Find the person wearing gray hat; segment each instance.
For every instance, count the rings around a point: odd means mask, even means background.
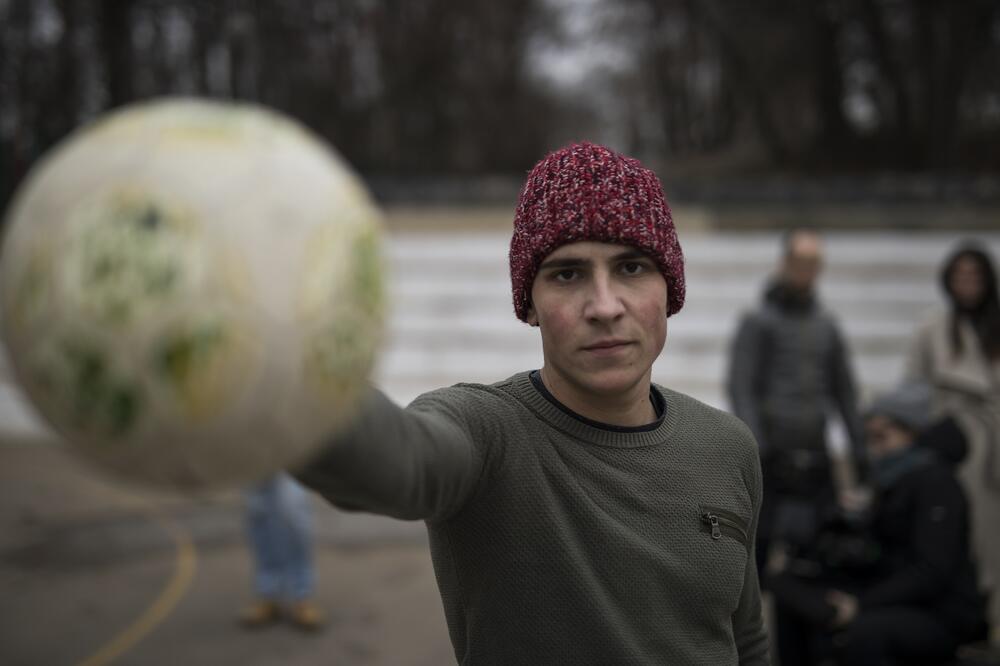
[[[875,399],[863,414],[873,498],[866,514],[854,513],[852,537],[864,534],[868,542],[865,561],[847,564],[829,554],[836,550],[830,531],[820,534],[827,551],[810,554],[820,572],[807,581],[795,571],[803,571],[800,560],[771,567],[769,579],[780,621],[777,642],[781,666],[816,663],[815,646],[830,645],[840,664],[855,666],[947,661],[960,645],[985,635],[985,604],[976,582],[976,567],[970,552],[968,501],[950,466],[941,459],[933,442],[926,442],[922,434],[937,432],[930,418],[931,391],[923,384],[906,384]],[[801,640],[805,634],[821,640]]]
[[[865,419],[881,415],[893,420],[896,424],[912,432],[919,432],[931,424],[932,390],[927,384],[920,382],[908,382],[876,398],[865,411]]]

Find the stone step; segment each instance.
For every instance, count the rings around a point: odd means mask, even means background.
[[[473,375],[501,379],[521,370],[539,368],[543,363],[540,349],[527,348],[507,351],[501,354],[473,354],[461,349],[440,349],[434,352],[404,348],[390,348],[382,355],[379,365],[380,376],[387,382],[405,378],[411,380],[424,376],[440,376],[455,377],[455,381],[462,381],[466,376]],[[666,384],[694,384],[706,377],[722,383],[728,366],[728,357],[723,354],[688,354],[669,348],[670,344],[653,366],[653,375],[664,378]],[[898,378],[903,366],[903,354],[867,357],[863,363],[853,362],[862,381],[882,383],[879,378]]]
[[[394,233],[387,238],[385,253],[389,268],[390,315],[385,346],[373,380],[404,405],[421,392],[462,381],[494,382],[521,370],[541,367],[541,352],[537,331],[516,320],[511,303],[507,256],[509,231]],[[826,234],[826,265],[820,292],[823,302],[840,320],[852,352],[852,362],[865,393],[890,387],[899,377],[910,336],[927,311],[941,302],[937,278],[940,262],[965,235],[960,232],[881,233],[877,232],[839,232]],[[723,386],[729,347],[740,314],[754,306],[780,254],[780,234],[773,232],[731,233],[696,232],[683,234],[689,297],[684,310],[670,322],[667,349],[653,367],[654,380],[724,408]],[[0,432],[47,433],[11,379],[0,354]],[[1000,256],[1000,224],[995,232],[979,232],[996,256]]]
[[[967,232],[838,232],[824,233],[827,260],[830,265],[869,265],[882,263],[923,265],[937,267],[955,244],[969,237]],[[467,233],[399,232],[392,234],[385,252],[393,267],[405,267],[408,262],[429,260],[446,262],[475,263],[486,261],[506,262],[510,234],[499,230]],[[724,233],[696,232],[681,235],[687,265],[717,262],[729,264],[772,266],[780,255],[780,234],[773,232]],[[996,250],[1000,244],[1000,222],[995,232],[978,232],[974,235]]]
[[[477,340],[498,341],[508,339],[516,344],[534,342],[537,332],[515,318],[513,311],[483,308],[481,302],[467,307],[454,303],[455,313],[439,313],[430,308],[418,311],[412,306],[405,311],[398,311],[390,318],[387,329],[389,337],[401,344],[412,345],[437,335],[443,336],[447,340],[477,346]],[[840,311],[831,309],[848,334],[858,337],[878,337],[910,335],[913,324],[922,320],[924,314],[933,309],[932,303],[899,311],[888,307],[880,311],[873,309],[865,319],[848,316]],[[728,336],[734,331],[740,315],[749,308],[720,308],[717,314],[701,307],[696,311],[688,311],[686,305],[684,310],[670,319],[668,328],[671,339],[690,336],[705,337]]]
[[[502,356],[513,352],[538,349],[539,336],[519,331],[503,331],[495,327],[467,327],[444,330],[411,326],[406,329],[393,329],[382,348],[387,353],[404,350],[431,355],[444,349],[471,355]],[[852,354],[861,357],[877,357],[887,355],[905,354],[909,348],[916,323],[908,322],[874,323],[840,319],[847,345]],[[672,321],[668,331],[667,349],[693,356],[728,354],[738,324],[734,318],[728,322],[708,322],[704,328]]]
[[[511,309],[511,287],[507,277],[488,279],[482,276],[472,279],[445,274],[432,276],[418,274],[408,279],[401,276],[389,286],[389,297],[394,309],[404,313],[415,308],[438,307],[454,307],[461,301],[462,309],[496,311],[501,314]],[[820,300],[835,310],[868,307],[872,304],[897,303],[907,306],[926,306],[937,301],[936,283],[932,280],[917,281],[912,279],[879,280],[869,275],[861,274],[853,281],[825,278],[819,289]],[[697,276],[687,275],[687,308],[712,310],[726,306],[747,307],[759,300],[768,277],[743,275],[728,281],[697,280]]]

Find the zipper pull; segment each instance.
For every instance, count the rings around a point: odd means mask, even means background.
[[[719,522],[718,516],[707,512],[702,518],[711,525],[711,537],[716,540],[720,539],[722,535]]]

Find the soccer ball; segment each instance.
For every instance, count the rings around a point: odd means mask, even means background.
[[[240,485],[302,462],[351,420],[365,391],[383,329],[384,296],[380,253],[380,212],[357,177],[333,150],[291,119],[258,106],[187,99],[166,99],[134,105],[110,114],[71,135],[40,161],[16,194],[5,220],[6,234],[0,256],[0,304],[4,337],[18,380],[42,416],[77,450],[102,466],[137,482],[186,489]]]

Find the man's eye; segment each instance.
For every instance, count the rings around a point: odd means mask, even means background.
[[[577,277],[577,271],[574,269],[564,269],[558,271],[553,274],[554,280],[561,282],[566,282],[571,281]]]
[[[643,264],[644,263],[633,261],[623,263],[621,268],[622,272],[627,275],[637,275],[645,271],[647,267]]]

